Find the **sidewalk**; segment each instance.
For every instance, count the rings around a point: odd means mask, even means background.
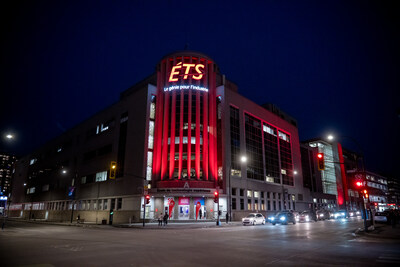
[[[93,222],[78,223],[75,221],[71,223],[69,222],[59,222],[42,220],[38,219],[34,220],[27,220],[16,218],[7,218],[7,220],[12,221],[16,221],[29,223],[44,224],[53,225],[70,226],[81,227],[96,228],[100,228],[105,229],[114,227],[119,228],[126,228],[149,229],[187,229],[204,228],[225,227],[234,226],[238,226],[242,225],[240,221],[230,222],[227,224],[222,221],[218,227],[215,221],[210,220],[208,221],[189,221],[185,222],[179,221],[168,221],[167,226],[158,226],[158,222],[146,222],[144,228],[142,222],[138,223],[116,224],[111,225],[105,224],[105,225]]]
[[[383,224],[375,224],[374,226],[374,230],[371,230],[367,232],[364,232],[364,229],[360,228],[355,231],[355,234],[358,235],[370,238],[374,238],[387,239],[398,240],[400,243],[400,227],[399,223],[394,229],[391,225]]]

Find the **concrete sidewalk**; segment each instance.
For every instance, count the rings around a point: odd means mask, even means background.
[[[383,224],[374,224],[374,229],[367,232],[364,231],[364,229],[360,228],[355,231],[355,234],[361,236],[370,238],[374,238],[387,239],[398,240],[400,243],[400,225],[396,225],[394,229],[391,225]]]
[[[216,221],[208,220],[210,221],[189,221],[185,222],[179,221],[168,221],[167,226],[158,226],[158,222],[146,222],[144,228],[142,222],[138,223],[116,224],[110,225],[106,224],[102,224],[91,222],[78,223],[75,221],[71,223],[69,222],[61,222],[42,220],[26,220],[18,218],[7,218],[7,221],[17,221],[31,223],[52,225],[69,226],[81,227],[96,228],[100,228],[104,229],[116,227],[117,228],[126,228],[149,229],[187,229],[204,228],[225,227],[236,226],[240,226],[243,224],[239,221],[232,222],[226,223],[221,221],[219,226],[217,226]]]

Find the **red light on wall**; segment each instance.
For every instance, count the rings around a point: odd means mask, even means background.
[[[356,181],[356,185],[359,187],[362,187],[363,185],[363,183],[359,181],[357,183]]]
[[[317,157],[321,159],[322,157],[323,159],[323,154],[322,153],[318,153],[317,156]]]

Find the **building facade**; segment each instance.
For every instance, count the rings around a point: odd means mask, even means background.
[[[212,59],[201,53],[185,51],[166,56],[158,63],[155,73],[121,94],[120,100],[17,162],[10,214],[25,218],[41,218],[49,220],[68,220],[75,214],[87,221],[126,222],[157,218],[160,213],[168,213],[170,220],[215,220],[219,209],[223,217],[228,213],[234,220],[238,220],[247,213],[256,211],[265,213],[288,209],[303,210],[309,207],[310,198],[308,189],[304,189],[303,184],[297,122],[272,105],[260,106],[240,95],[236,86],[221,74],[217,65]],[[219,203],[214,202],[214,192],[219,192]],[[149,204],[145,199],[145,194],[150,196]]]
[[[12,172],[14,164],[16,160],[15,156],[8,153],[0,153],[0,214],[4,213],[7,207],[7,203],[8,197],[9,197],[11,192]]]

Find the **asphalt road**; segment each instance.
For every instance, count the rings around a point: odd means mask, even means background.
[[[19,222],[7,222],[6,228],[0,232],[0,266],[262,266],[266,265],[277,266],[287,265],[292,266],[324,266],[328,265],[353,266],[400,266],[400,240],[373,238],[354,236],[353,231],[363,225],[361,220],[354,219],[344,222],[334,220],[314,223],[298,223],[294,225],[268,225],[247,226],[235,225],[220,227],[213,226],[203,227],[168,226],[159,228],[155,227],[151,229],[106,227],[100,228],[89,228]]]

